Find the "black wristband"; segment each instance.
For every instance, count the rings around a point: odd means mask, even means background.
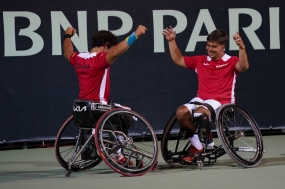
[[[64,39],[69,38],[73,37],[72,36],[71,34],[64,34]]]

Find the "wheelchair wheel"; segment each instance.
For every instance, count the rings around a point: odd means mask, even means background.
[[[165,162],[167,162],[171,167],[175,163],[181,163],[184,156],[188,154],[190,143],[186,136],[180,131],[180,126],[177,120],[175,112],[169,120],[163,132],[162,138],[161,141],[161,148],[162,156]]]
[[[217,112],[216,122],[217,132],[219,138],[222,145],[224,149],[230,157],[240,165],[247,168],[253,167],[257,166],[260,162],[263,155],[263,142],[261,133],[254,119],[244,110],[236,105],[232,104],[226,104],[221,106]]]
[[[157,139],[153,129],[146,119],[134,111],[130,110],[115,108],[103,114],[100,118],[96,125],[95,134],[95,139],[96,147],[101,157],[110,168],[119,173],[125,176],[139,176],[148,172],[152,169],[155,169],[157,165],[158,147]],[[119,157],[123,157],[124,157],[122,161],[117,159]]]
[[[57,160],[62,167],[66,169],[71,169],[71,171],[76,171],[81,170],[90,169],[99,164],[102,160],[97,153],[95,146],[94,138],[92,134],[92,129],[88,128],[89,129],[81,129],[76,126],[73,120],[73,116],[70,116],[61,127],[57,135],[55,143],[55,153]],[[83,143],[86,141],[87,136],[92,136],[92,140],[90,140],[86,145]],[[72,162],[74,161],[70,168],[68,162]],[[81,148],[85,145],[85,147],[84,149]],[[80,155],[80,150],[82,150]],[[76,160],[74,159],[78,156]]]

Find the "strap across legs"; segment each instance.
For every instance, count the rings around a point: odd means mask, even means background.
[[[215,121],[216,114],[213,108],[210,104],[198,102],[188,102],[191,104],[200,105],[204,106],[209,110],[211,115],[210,114],[212,121]]]

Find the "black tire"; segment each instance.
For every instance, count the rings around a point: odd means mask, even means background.
[[[78,134],[81,133],[86,132],[86,129],[84,129],[85,131],[79,129],[75,124],[73,120],[73,116],[70,116],[64,123],[61,127],[57,135],[55,143],[55,154],[58,162],[63,168],[68,169],[68,161],[73,159],[77,154],[81,148],[82,145],[79,144],[81,139],[82,135]],[[86,149],[90,147],[90,146],[94,146],[94,148],[91,148],[90,152],[88,153],[92,153],[91,158],[92,159],[88,158],[88,160],[82,160],[81,157],[81,153],[79,156],[72,166],[71,165],[71,170],[74,171],[89,169],[93,168],[97,165],[102,161],[101,157],[97,154],[97,149],[96,151],[94,139],[93,138],[91,142],[90,140],[90,145],[87,145]],[[91,130],[92,129],[87,129],[87,130]]]
[[[224,149],[230,157],[240,165],[244,167],[249,168],[257,166],[260,162],[262,158],[264,149],[263,148],[263,142],[261,133],[259,128],[255,121],[246,111],[234,104],[225,104],[219,108],[217,112],[216,123],[217,133],[221,143]]]
[[[162,156],[165,162],[172,166],[173,163],[181,163],[184,156],[188,154],[189,150],[189,148],[191,144],[187,138],[180,130],[180,126],[177,120],[175,112],[169,120],[163,132],[162,138],[161,141],[161,148]]]
[[[95,135],[95,139],[96,147],[98,151],[102,158],[109,167],[115,171],[125,176],[139,176],[144,174],[155,168],[157,162],[158,148],[158,144],[156,136],[153,129],[146,119],[137,113],[131,110],[121,109],[113,109],[108,111],[102,115],[96,125]],[[119,164],[114,158],[119,148],[127,160],[124,164]],[[120,140],[116,137],[120,136],[124,136],[124,140]],[[134,163],[132,166],[130,162]]]

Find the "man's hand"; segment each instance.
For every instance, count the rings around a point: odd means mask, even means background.
[[[233,35],[233,38],[236,44],[239,48],[240,49],[245,49],[245,46],[242,39],[241,38],[239,34],[239,32],[237,32],[237,33]]]
[[[176,32],[177,31],[173,30],[172,26],[169,26],[169,29],[167,26],[164,31],[163,29],[162,35],[163,34],[165,36],[166,40],[171,41],[175,39],[176,37]]]
[[[141,25],[139,25],[135,32],[136,36],[139,37],[144,34],[145,34],[145,33],[147,29],[145,26]]]
[[[72,42],[71,41],[71,37],[70,39],[68,35],[68,38],[64,38],[63,48],[64,52],[64,56],[69,62],[70,60],[70,58],[73,53],[74,53],[73,48]],[[72,27],[70,26],[66,29],[65,34],[67,34],[73,36],[76,32],[76,30]]]
[[[74,28],[70,26],[66,29],[65,34],[69,34],[73,36],[73,35],[78,31],[74,29]]]
[[[239,72],[243,72],[247,70],[249,67],[249,65],[247,55],[245,48],[245,46],[239,34],[239,32],[237,32],[237,33],[233,35],[233,38],[236,44],[239,48],[240,49],[239,52],[239,60],[236,64],[236,68]]]

